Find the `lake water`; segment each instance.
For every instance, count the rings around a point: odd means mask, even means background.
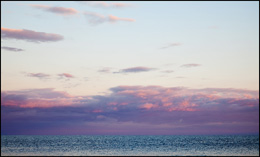
[[[103,156],[108,155],[128,155],[135,156],[146,155],[155,156],[159,155],[178,156],[198,155],[200,156],[209,155],[220,156],[218,155],[229,156],[245,156],[249,155],[254,156],[259,156],[259,135],[243,135],[200,136],[128,136],[86,136],[82,135],[68,136],[27,136],[21,135],[17,136],[5,135],[1,135],[1,155],[12,155],[16,156],[27,155],[47,155],[56,156],[73,155],[78,156],[99,155]]]

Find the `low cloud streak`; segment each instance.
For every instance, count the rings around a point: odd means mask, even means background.
[[[74,15],[78,13],[78,11],[76,9],[72,8],[57,7],[53,7],[46,5],[38,5],[34,4],[36,5],[31,4],[30,6],[34,8],[41,9],[41,10],[57,14],[65,16],[72,15]]]
[[[88,20],[88,22],[95,25],[107,22],[112,23],[113,23],[120,21],[133,22],[136,20],[129,18],[122,18],[112,15],[105,16],[97,13],[91,12],[85,12],[84,14],[85,16]]]
[[[50,77],[50,75],[49,74],[41,73],[27,73],[26,76],[39,78],[40,79],[46,79]]]
[[[181,67],[188,68],[201,66],[201,64],[198,64],[193,63],[189,64],[185,64],[181,65]]]
[[[5,50],[17,52],[24,51],[24,49],[17,48],[4,46],[0,48]]]
[[[1,37],[5,39],[12,39],[23,40],[31,42],[37,42],[35,43],[42,42],[52,42],[59,41],[64,39],[62,35],[52,33],[38,32],[30,30],[22,29],[15,29],[5,28],[1,27]]]
[[[166,46],[159,48],[162,49],[166,49],[171,47],[180,46],[183,44],[181,43],[173,43],[169,44]]]
[[[154,68],[153,68],[138,66],[140,67],[133,67],[119,70],[118,72],[113,72],[116,73],[133,73],[146,72],[151,71],[156,69]]]

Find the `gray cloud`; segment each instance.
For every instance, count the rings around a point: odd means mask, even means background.
[[[50,77],[50,75],[42,73],[27,73],[27,76],[31,77],[35,77],[41,79],[46,79]]]
[[[6,50],[10,51],[19,52],[20,51],[24,51],[24,49],[16,48],[12,47],[8,47],[4,46],[0,48]]]
[[[142,72],[146,72],[151,71],[156,69],[154,68],[153,68],[138,66],[140,67],[134,67],[118,70],[120,71],[114,73],[135,73]]]

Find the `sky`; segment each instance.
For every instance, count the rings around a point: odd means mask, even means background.
[[[241,2],[195,2],[157,1],[149,2],[127,1],[34,1],[13,2],[1,1],[1,134],[20,135],[156,135],[196,135],[231,134],[259,134],[259,1]]]

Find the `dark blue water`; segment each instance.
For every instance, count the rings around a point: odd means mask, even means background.
[[[250,136],[243,135],[221,136],[80,136],[82,135],[76,136],[3,136],[1,138],[1,155],[53,155],[57,156],[68,155],[77,155],[75,156],[84,155],[84,156],[91,155],[134,155],[151,155],[149,156],[162,155],[172,156],[176,155],[178,156],[197,155],[211,155],[240,156],[252,155],[259,156],[259,136],[250,135]]]

